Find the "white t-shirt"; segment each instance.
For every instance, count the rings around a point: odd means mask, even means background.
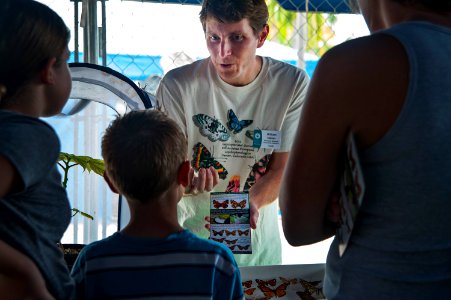
[[[253,148],[253,134],[255,130],[279,131],[281,135],[280,147],[276,152],[289,152],[297,127],[302,105],[309,79],[304,71],[291,65],[263,56],[262,69],[254,81],[245,86],[238,87],[227,84],[218,76],[209,58],[169,71],[159,85],[156,98],[160,107],[181,126],[188,139],[188,157],[193,167],[214,165],[220,175],[220,183],[215,187],[214,192],[234,191],[246,189],[257,179],[267,163],[265,159],[272,153],[273,148]],[[252,231],[252,254],[240,254],[234,256],[240,266],[281,264],[281,246],[277,220],[278,206],[276,201],[260,210],[257,229]],[[209,233],[205,228],[205,216],[209,216],[209,192],[193,196],[184,197],[178,206],[178,214],[181,225],[202,237],[208,238]]]

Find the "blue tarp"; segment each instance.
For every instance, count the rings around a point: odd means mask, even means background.
[[[142,81],[152,75],[157,75],[161,77],[163,76],[163,69],[160,64],[161,56],[137,55],[112,54],[108,54],[106,66],[123,74],[134,81]],[[318,60],[306,60],[306,70],[309,76],[311,77]],[[285,60],[283,61],[296,66],[297,61],[293,60]],[[74,54],[71,52],[70,62],[74,62]],[[83,60],[83,55],[81,52],[79,60],[81,63]],[[103,64],[100,61],[99,64]]]

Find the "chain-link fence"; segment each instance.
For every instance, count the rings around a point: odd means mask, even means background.
[[[113,0],[99,1],[97,6],[98,46],[98,62],[124,74],[150,93],[154,93],[162,76],[170,69],[208,56],[202,28],[199,19],[200,6],[186,4],[196,0],[182,0],[177,4]],[[270,36],[262,48],[258,49],[259,55],[270,56],[305,69],[311,77],[318,60],[328,49],[337,44],[368,32],[361,16],[348,14],[337,13],[348,10],[345,1],[327,0],[313,1],[285,0],[267,0],[270,13]],[[108,236],[117,230],[118,215],[117,200],[98,175],[83,173],[82,168],[74,169],[70,175],[68,191],[70,200],[73,206],[94,216],[94,221],[78,216],[74,217],[72,223],[63,240],[66,243],[88,243]],[[115,115],[114,111],[103,105],[93,104],[74,116],[50,120],[55,126],[59,134],[64,152],[72,153],[100,158],[100,139],[104,130]],[[86,1],[76,0],[38,0],[51,7],[62,16],[72,33],[70,48],[72,54],[70,60],[83,62],[87,54],[85,48],[88,41],[86,34]],[[315,9],[323,8],[328,6],[327,10],[335,13],[314,12]],[[330,6],[336,2],[336,9]],[[305,13],[306,3],[309,11]]]

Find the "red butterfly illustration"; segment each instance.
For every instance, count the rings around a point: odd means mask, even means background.
[[[231,200],[231,204],[233,208],[238,208],[236,207],[245,208],[246,206],[246,200],[241,200],[243,201],[238,202],[234,200]]]
[[[249,234],[249,229],[247,230],[243,230],[245,231],[238,230],[238,232],[239,236],[243,236],[241,235],[246,236]]]
[[[246,288],[250,288],[252,284],[252,280],[250,280],[242,282],[242,285]]]
[[[226,192],[239,192],[240,188],[240,176],[236,175],[232,176],[225,191]]]
[[[234,236],[236,235],[237,230],[231,231],[225,230],[226,235],[229,236],[231,235]]]
[[[251,167],[251,170],[247,179],[244,186],[243,191],[249,191],[250,188],[266,173],[266,169],[268,165],[270,160],[271,154],[268,154],[264,156],[257,162]]]
[[[238,239],[234,239],[236,240],[225,240],[226,243],[230,245],[231,244],[236,244],[236,243]]]
[[[228,246],[231,250],[235,250],[235,247],[238,245],[232,245]]]
[[[256,289],[257,288],[247,288],[249,289],[244,289],[244,293],[247,295],[252,295]]]
[[[274,297],[278,298],[286,295],[286,289],[289,284],[285,283],[280,284],[277,288],[273,289],[267,286],[263,285],[258,285],[258,287],[264,294],[264,295],[270,299]]]
[[[223,235],[224,231],[224,230],[217,231],[213,230],[212,231],[214,236],[218,235],[221,236]]]
[[[256,281],[258,285],[262,285],[264,286],[270,284],[268,285],[275,286],[276,284],[276,279],[266,280],[256,279]]]
[[[226,208],[228,207],[229,201],[230,200],[225,200],[221,202],[216,200],[213,200],[213,204],[214,208],[218,209],[221,208],[227,209]]]
[[[225,238],[219,238],[221,239],[214,238],[210,238],[213,240],[217,242],[221,242],[220,243],[224,242]]]

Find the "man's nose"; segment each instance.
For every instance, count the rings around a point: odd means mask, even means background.
[[[223,40],[221,43],[220,50],[220,56],[222,57],[226,57],[232,54],[232,47],[231,42],[227,40]]]

